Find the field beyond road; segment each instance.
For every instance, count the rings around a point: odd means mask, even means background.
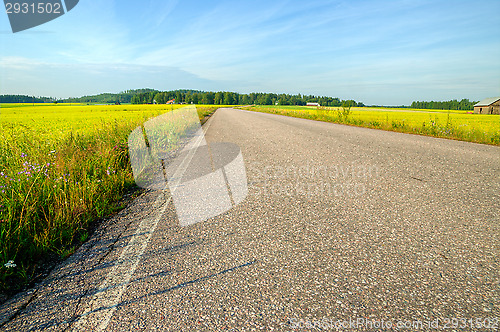
[[[66,257],[87,239],[95,221],[125,207],[120,201],[129,188],[135,187],[128,157],[127,138],[131,131],[148,119],[183,106],[179,105],[79,105],[57,104],[3,104],[0,110],[0,303],[2,292],[13,293],[38,276],[40,266],[47,266],[46,262]],[[198,106],[200,120],[217,108],[212,106]]]
[[[250,106],[243,109],[321,121],[338,123],[363,127],[445,138],[485,144],[500,145],[500,115],[487,115],[469,114],[470,111],[415,109],[392,109],[361,107],[353,107],[348,110],[341,108],[329,107],[283,106]]]

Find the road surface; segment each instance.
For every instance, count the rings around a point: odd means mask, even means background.
[[[244,201],[226,213],[189,227],[179,227],[174,207],[168,196],[148,191],[115,217],[105,221],[88,242],[74,255],[55,269],[46,280],[31,291],[21,294],[0,308],[1,331],[49,330],[56,331],[100,330],[111,331],[149,330],[182,331],[255,331],[334,330],[365,330],[378,326],[387,329],[403,324],[422,324],[424,330],[457,326],[469,331],[488,323],[491,328],[500,326],[500,240],[500,151],[498,147],[353,127],[230,109],[219,109],[205,126],[207,142],[233,142],[241,148],[246,168],[249,192]]]

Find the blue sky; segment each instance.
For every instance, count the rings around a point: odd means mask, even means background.
[[[418,0],[392,1],[260,1],[200,1],[190,0],[176,1],[80,0],[79,4],[66,15],[38,27],[12,34],[6,12],[0,13],[0,94],[20,94],[61,97],[78,96],[146,87],[162,90],[191,89],[215,91],[297,93],[331,96],[361,101],[367,104],[394,105],[409,104],[414,100],[481,99],[500,95],[500,1],[422,1]]]

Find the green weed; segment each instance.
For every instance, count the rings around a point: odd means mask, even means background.
[[[96,220],[112,213],[123,207],[116,204],[127,190],[135,186],[129,160],[127,139],[131,131],[147,119],[172,110],[173,106],[161,105],[128,105],[124,108],[113,106],[23,106],[15,105],[11,108],[3,106],[0,121],[0,291],[13,292],[31,279],[36,267],[56,255],[64,259],[73,253],[80,244],[88,239],[89,232]],[[199,115],[201,119],[215,111],[216,107],[199,107]]]
[[[299,106],[284,106],[276,107],[256,106],[244,108],[251,110],[322,121],[338,123],[356,126],[438,137],[487,144],[500,145],[500,115],[487,115],[467,114],[467,111],[441,111],[435,110],[385,109],[361,108],[355,107],[349,108],[345,105],[340,108],[322,108],[318,110]]]

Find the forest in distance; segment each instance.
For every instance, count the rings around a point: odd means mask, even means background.
[[[280,105],[303,106],[309,103],[318,103],[322,106],[331,107],[339,107],[347,104],[354,107],[391,107],[421,109],[454,110],[472,110],[477,101],[472,101],[468,99],[443,101],[414,101],[409,105],[392,106],[382,105],[366,105],[362,102],[358,102],[354,100],[342,100],[336,97],[295,94],[255,93],[244,94],[226,91],[210,92],[195,90],[184,90],[162,91],[151,89],[136,89],[128,90],[118,93],[104,93],[96,95],[75,98],[59,99],[48,97],[37,97],[25,95],[0,95],[0,103],[68,103],[129,104],[164,104],[173,100],[178,104],[231,105]]]

